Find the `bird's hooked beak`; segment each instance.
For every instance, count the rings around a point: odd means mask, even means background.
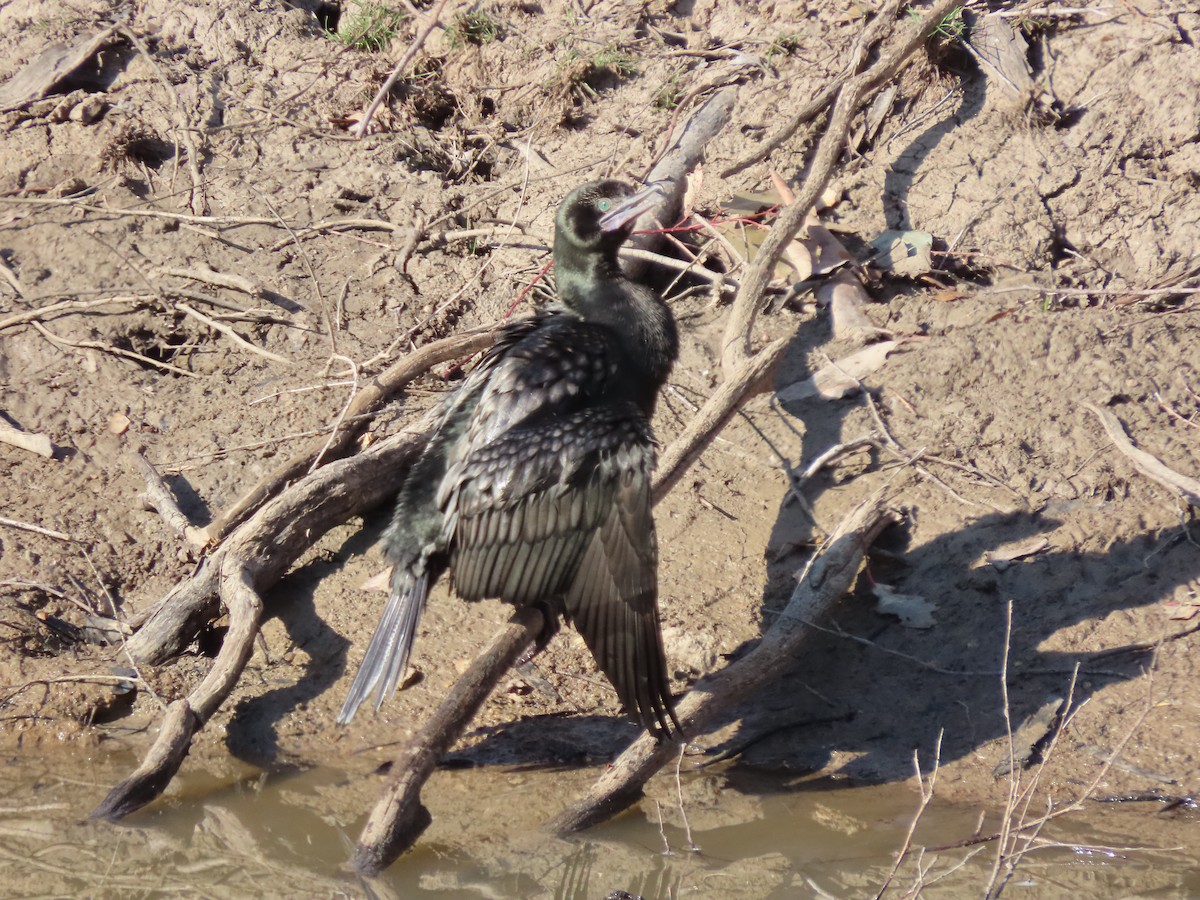
[[[634,221],[643,214],[658,205],[665,192],[661,183],[655,182],[644,187],[609,211],[599,221],[599,227],[602,232],[609,233],[616,232],[631,227]]]

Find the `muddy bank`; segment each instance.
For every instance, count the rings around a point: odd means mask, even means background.
[[[391,360],[438,337],[500,320],[546,263],[554,206],[571,187],[594,175],[640,176],[676,118],[717,84],[740,83],[733,122],[711,146],[695,208],[718,220],[733,196],[769,189],[768,167],[794,184],[806,163],[800,136],[739,175],[719,177],[838,72],[863,23],[834,4],[594,4],[491,4],[487,29],[463,21],[433,34],[411,78],[362,142],[346,134],[413,33],[404,22],[386,53],[345,47],[308,10],[144,3],[130,13],[135,42],[117,34],[85,78],[3,114],[0,189],[0,371],[5,419],[59,448],[52,458],[0,443],[0,507],[17,525],[0,526],[1,738],[9,753],[140,754],[162,709],[207,672],[224,623],[209,624],[179,659],[141,668],[135,692],[118,644],[95,644],[109,614],[134,623],[194,568],[198,552],[137,501],[145,486],[129,455],[138,450],[156,465],[194,526],[210,523],[291,450],[336,421],[349,399]],[[792,669],[696,748],[729,752],[741,767],[890,784],[911,777],[914,748],[928,767],[941,734],[941,797],[997,810],[1010,788],[992,772],[1009,754],[1001,675],[1007,640],[1007,719],[1015,724],[1068,694],[1076,711],[1055,745],[1039,789],[1047,796],[1195,791],[1198,715],[1191,628],[1200,568],[1190,510],[1114,448],[1085,402],[1115,412],[1136,444],[1182,474],[1200,473],[1195,239],[1200,175],[1196,15],[1148,2],[1141,8],[1023,18],[1040,114],[1012,107],[964,51],[943,40],[905,71],[881,120],[847,153],[823,219],[855,249],[887,229],[920,229],[934,236],[933,272],[872,282],[871,323],[914,340],[865,381],[874,401],[752,403],[657,510],[664,617],[677,690],[745,650],[787,598],[795,573],[847,512],[884,485],[908,515]],[[331,724],[377,617],[381,596],[360,587],[381,565],[372,548],[386,515],[378,512],[324,536],[269,597],[263,640],[237,690],[192,748],[197,765],[223,765],[231,758],[270,769],[335,761],[355,775],[374,771],[508,615],[501,603],[468,607],[435,594],[417,644],[418,682],[349,730]],[[605,762],[633,736],[577,635],[565,631],[536,662],[549,690],[514,676],[497,693],[455,755],[469,763],[553,766]],[[725,309],[699,289],[673,299],[685,346],[655,426],[668,443],[716,386]],[[852,348],[832,339],[827,315],[802,296],[759,319],[759,338],[795,336],[779,383],[794,383]],[[50,44],[84,34],[105,12],[37,2],[6,6],[4,79]],[[803,488],[811,514],[788,497],[788,470],[865,433],[896,443],[847,460]],[[436,369],[369,426],[369,442],[414,421],[454,379]],[[916,629],[876,610],[876,583],[931,603],[931,621]],[[418,219],[442,237],[407,248],[406,229]],[[210,272],[240,275],[252,292],[212,279]]]

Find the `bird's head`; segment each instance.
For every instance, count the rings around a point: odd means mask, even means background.
[[[572,191],[560,205],[556,219],[556,253],[569,249],[577,253],[614,252],[629,236],[638,217],[656,205],[662,194],[662,186],[654,184],[639,189],[622,181],[604,180],[586,184]]]

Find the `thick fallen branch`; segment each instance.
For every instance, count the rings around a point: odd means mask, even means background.
[[[215,616],[222,601],[230,613],[231,626],[211,671],[187,698],[172,703],[157,740],[136,772],[112,790],[92,816],[116,821],[161,794],[187,754],[192,736],[205,724],[235,686],[250,655],[262,612],[261,594],[276,583],[301,554],[327,530],[395,495],[412,460],[424,445],[424,435],[403,433],[380,442],[352,459],[335,461],[315,472],[263,507],[204,562],[199,572],[174,592],[127,643],[127,649],[137,662],[159,663],[179,652],[199,627]]]
[[[203,562],[199,571],[161,601],[158,608],[128,642],[129,651],[139,663],[161,663],[182,651],[202,626],[217,614],[222,572],[228,557],[253,560],[254,588],[261,593],[274,585],[309,546],[329,529],[384,502],[399,489],[408,467],[424,443],[423,434],[403,433],[387,439],[350,459],[332,462],[298,482],[249,519]]]
[[[429,814],[420,801],[420,790],[443,756],[474,716],[495,685],[543,629],[544,620],[539,608],[527,607],[515,610],[510,622],[488,649],[475,660],[417,735],[393,763],[389,782],[364,826],[354,857],[355,868],[363,875],[377,875],[411,846],[431,822]]]
[[[685,734],[699,734],[724,711],[771,682],[794,661],[808,632],[803,621],[819,618],[851,588],[867,549],[886,527],[902,520],[899,513],[887,507],[882,490],[852,513],[829,538],[804,577],[800,580],[783,612],[753,650],[714,675],[701,680],[680,702],[676,711]],[[678,745],[657,740],[645,732],[609,767],[588,793],[554,818],[547,827],[564,834],[588,828],[622,811],[640,798],[644,783],[678,754]]]
[[[441,363],[472,355],[490,346],[496,340],[497,328],[487,328],[454,335],[430,343],[405,356],[369,382],[354,398],[341,417],[341,422],[333,439],[322,436],[269,473],[204,530],[204,536],[210,543],[219,541],[256,509],[285,488],[290,482],[306,473],[319,454],[327,460],[342,456],[365,427],[363,416],[380,408],[415,379]]]
[[[654,250],[664,237],[654,230],[674,225],[680,218],[688,182],[687,177],[702,160],[706,146],[728,123],[737,98],[737,87],[729,86],[721,89],[706,101],[688,120],[680,130],[678,138],[651,169],[644,180],[647,184],[656,183],[664,186],[665,196],[656,208],[639,219],[639,232],[630,239],[627,246],[635,249]],[[623,258],[623,266],[630,277],[637,277],[638,266]]]
[[[816,148],[808,173],[793,202],[783,210],[759,248],[757,256],[745,275],[727,321],[722,348],[722,366],[727,373],[733,373],[750,353],[754,323],[775,265],[785,247],[793,240],[830,179],[847,139],[853,118],[871,95],[896,74],[942,20],[962,0],[938,0],[916,27],[910,28],[902,40],[870,68],[848,80],[841,86],[827,127]]]
[[[251,654],[263,611],[262,599],[255,587],[254,563],[242,557],[225,555],[220,582],[220,593],[230,613],[230,628],[210,672],[185,699],[177,700],[169,707],[158,736],[140,767],[130,776],[114,787],[91,815],[95,818],[116,821],[158,797],[178,770],[190,747],[191,738],[207,721],[236,685]]]

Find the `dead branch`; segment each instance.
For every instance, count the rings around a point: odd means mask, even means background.
[[[684,733],[698,734],[722,712],[769,683],[796,657],[808,631],[803,621],[820,617],[851,588],[867,549],[886,527],[902,520],[899,513],[888,506],[881,491],[848,516],[823,547],[818,557],[795,589],[785,609],[755,649],[721,671],[700,681],[680,702],[676,710]],[[640,797],[644,783],[674,756],[678,747],[643,733],[613,764],[584,797],[574,802],[547,825],[559,834],[579,831],[605,820],[631,805]]]
[[[680,218],[683,200],[688,184],[688,175],[702,160],[707,145],[729,122],[737,97],[737,88],[729,85],[715,93],[685,123],[678,136],[644,179],[648,183],[665,183],[668,195],[652,214],[662,227],[672,225]],[[628,245],[640,249],[651,250],[659,235],[642,234],[633,236]]]
[[[771,389],[775,368],[792,339],[788,337],[774,340],[753,357],[745,359],[732,374],[718,388],[684,430],[663,453],[658,465],[653,491],[655,503],[663,498],[748,399],[756,394]]]
[[[863,31],[851,52],[850,59],[842,75],[824,88],[807,104],[773,134],[756,147],[754,151],[720,173],[722,178],[728,178],[767,158],[789,140],[801,126],[816,118],[835,98],[841,86],[859,70],[866,60],[872,46],[888,32],[895,20],[901,0],[887,0]]]
[[[829,180],[848,136],[852,120],[864,102],[880,87],[896,74],[947,14],[957,5],[956,0],[938,0],[917,26],[909,29],[902,40],[871,67],[848,80],[840,87],[828,125],[817,146],[807,175],[796,195],[796,200],[782,211],[744,277],[727,322],[723,340],[722,367],[731,374],[750,353],[753,326],[773,268],[786,245],[795,237]]]
[[[256,509],[287,486],[289,482],[305,474],[319,453],[327,460],[341,457],[365,427],[366,420],[359,418],[377,410],[414,380],[439,364],[473,355],[494,343],[497,333],[497,328],[487,328],[450,336],[426,345],[405,356],[369,382],[346,409],[341,418],[342,423],[332,439],[317,439],[262,479],[248,492],[203,531],[208,542],[218,542]]]
[[[65,542],[78,543],[76,539],[68,534],[28,523],[23,522],[5,517],[0,517],[0,526],[5,526],[20,530],[38,534]]]
[[[54,446],[50,438],[46,434],[25,432],[12,427],[0,420],[0,442],[26,450],[46,458],[52,458],[54,454]]]
[[[235,343],[253,353],[272,361],[291,365],[291,360],[257,346],[239,335],[231,327],[202,314],[184,302],[176,302],[175,308],[192,317],[211,328],[228,337]]]
[[[262,593],[274,585],[316,538],[355,514],[385,501],[398,490],[409,465],[424,444],[424,436],[404,433],[383,441],[352,459],[329,463],[259,510],[202,564],[199,571],[166,599],[128,643],[127,649],[138,662],[158,663],[180,651],[198,624],[214,616],[219,599],[230,612],[231,626],[212,670],[186,698],[171,705],[159,736],[136,772],[111,790],[92,816],[115,821],[161,795],[186,755],[192,736],[205,724],[234,687],[250,655],[263,609]]]
[[[148,507],[156,510],[167,525],[190,544],[197,547],[204,546],[205,540],[201,530],[192,525],[180,509],[169,489],[156,469],[141,453],[136,452],[131,455],[133,463],[146,485],[147,490],[143,496]]]
[[[92,812],[91,817],[115,822],[161,795],[186,756],[193,736],[207,721],[236,685],[252,652],[263,610],[263,601],[254,587],[252,563],[245,558],[225,556],[220,581],[220,593],[230,613],[230,628],[211,670],[188,696],[171,704],[166,713],[159,735],[142,764],[133,774],[112,788],[100,805]]]
[[[191,269],[184,269],[167,267],[158,270],[156,274],[160,276],[168,276],[195,281],[240,292],[256,298],[263,296],[263,291],[247,278],[240,275],[218,272],[205,266],[201,266]]]
[[[1200,481],[1194,479],[1172,470],[1151,454],[1134,446],[1126,434],[1121,422],[1114,414],[1091,403],[1085,403],[1084,406],[1098,418],[1109,438],[1118,449],[1129,458],[1139,472],[1181,496],[1193,506],[1200,507]]]
[[[202,377],[196,373],[181,368],[137,353],[96,341],[73,341],[62,337],[48,330],[40,322],[30,319],[29,324],[55,346],[86,350],[91,349],[132,360],[138,363],[171,372],[178,375],[194,378]]]
[[[440,760],[477,712],[491,691],[522,653],[537,637],[544,625],[543,615],[536,607],[526,607],[515,610],[510,622],[485,652],[479,655],[417,735],[393,763],[389,782],[369,817],[360,836],[354,857],[355,869],[366,876],[378,874],[412,846],[431,821],[430,815],[420,801],[420,790]]]
[[[160,663],[183,650],[202,624],[215,615],[221,592],[220,576],[228,556],[254,560],[254,588],[261,593],[273,586],[301,554],[322,534],[349,518],[384,502],[401,487],[406,470],[423,444],[423,435],[405,432],[380,442],[351,459],[330,462],[263,506],[256,514],[237,528],[202,564],[197,572],[164,598],[129,642],[129,651],[140,663]]]
[[[148,296],[138,296],[111,297],[93,300],[66,300],[12,315],[0,321],[0,331],[19,325],[31,323],[59,313],[77,312],[105,305],[126,303],[139,304],[149,302],[152,298]]]

